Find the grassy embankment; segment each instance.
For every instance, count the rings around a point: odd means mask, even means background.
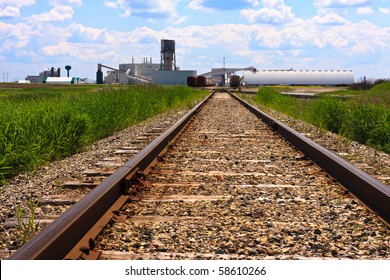
[[[3,86],[0,89],[0,185],[5,183],[5,179],[24,170],[32,170],[52,160],[59,159],[82,150],[87,145],[120,130],[165,111],[182,106],[194,106],[194,101],[204,97],[206,93],[185,87],[147,86],[49,86],[45,86],[25,86],[18,88]]]
[[[321,94],[321,98],[313,100],[307,100],[297,99],[293,97],[279,94],[276,90],[270,87],[263,87],[253,99],[257,103],[281,112],[294,118],[300,119],[324,129],[340,134],[350,139],[375,148],[390,154],[390,83],[384,83],[376,86],[369,90],[343,90],[330,93]],[[334,96],[348,96],[351,98],[339,98]]]

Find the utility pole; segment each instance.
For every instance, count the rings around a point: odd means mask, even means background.
[[[4,73],[3,71],[3,83],[8,82],[8,74],[10,73]]]
[[[225,62],[226,64],[225,56],[223,56],[223,73],[224,71],[223,76],[223,85],[224,87],[227,82],[228,82],[227,79],[227,75],[225,71],[225,65],[226,67]]]

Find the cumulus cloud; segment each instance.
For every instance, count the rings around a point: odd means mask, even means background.
[[[0,6],[8,6],[8,5],[12,6],[16,6],[21,7],[33,4],[36,2],[33,0],[0,0]]]
[[[262,0],[263,8],[257,10],[251,9],[245,9],[240,12],[241,18],[244,18],[251,23],[256,23],[254,22],[263,23],[271,23],[278,24],[295,20],[295,15],[293,14],[291,6],[286,6],[283,0]]]
[[[80,6],[84,3],[83,2],[82,0],[49,0],[50,4],[54,6],[60,5],[61,6],[70,6],[74,5],[76,6]]]
[[[389,64],[387,52],[390,41],[390,27],[382,27],[364,20],[357,23],[351,22],[348,17],[352,11],[369,6],[367,1],[320,1],[324,4],[317,15],[304,19],[294,15],[291,7],[286,5],[286,1],[278,0],[247,0],[237,1],[244,9],[240,14],[246,24],[182,25],[186,18],[186,14],[177,15],[179,1],[214,11],[219,11],[209,3],[221,4],[228,3],[223,1],[179,0],[171,1],[133,0],[105,0],[104,4],[106,8],[114,9],[122,15],[166,19],[167,27],[139,27],[126,32],[116,31],[112,28],[106,29],[93,27],[86,22],[55,24],[55,21],[65,21],[71,19],[76,11],[75,6],[82,5],[83,1],[73,1],[47,0],[49,4],[59,3],[42,13],[28,18],[28,22],[42,22],[46,24],[5,24],[0,21],[0,55],[11,61],[10,55],[20,55],[19,60],[25,58],[31,60],[27,52],[36,53],[36,59],[42,62],[53,64],[72,59],[78,66],[74,69],[83,67],[82,75],[94,75],[96,71],[96,58],[101,63],[114,66],[118,63],[130,62],[132,55],[137,59],[147,56],[153,57],[154,62],[159,60],[159,41],[163,38],[172,38],[176,40],[179,67],[186,68],[199,62],[199,56],[202,61],[196,67],[198,71],[221,65],[223,53],[232,60],[237,59],[232,65],[242,63],[259,67],[274,68],[287,66],[292,68],[328,64],[329,67],[335,67],[332,63],[336,61],[343,65],[354,66],[365,54],[369,54],[374,64]],[[0,0],[0,4],[18,8],[15,3],[31,3],[35,1],[8,1]],[[389,8],[375,6],[375,13],[389,14]],[[1,6],[0,10],[3,14],[6,6]],[[125,26],[128,19],[120,19]],[[14,9],[14,15],[18,16],[18,10]],[[352,9],[337,9],[342,6]]]
[[[325,25],[338,25],[345,24],[349,22],[346,18],[336,13],[330,11],[326,12],[322,11],[320,14],[312,18],[311,20],[314,24]]]
[[[0,22],[0,40],[3,44],[0,44],[0,50],[7,51],[13,50],[16,48],[21,48],[25,47],[28,43],[31,37],[35,35],[36,31],[33,31],[32,27],[23,23],[20,23],[15,25],[7,24]]]
[[[34,4],[36,2],[33,0],[0,0],[0,18],[16,18],[20,16],[20,9],[24,6],[26,6]]]
[[[75,42],[95,42],[104,43],[108,42],[108,37],[109,37],[106,29],[101,29],[89,27],[82,24],[71,24],[68,29],[67,28],[68,33],[72,34],[69,39],[70,41]]]
[[[367,51],[376,50],[378,51],[385,50],[387,45],[390,41],[389,28],[381,28],[372,23],[366,21],[362,21],[355,24],[351,24],[344,26],[338,26],[329,29],[323,30],[321,36],[318,38],[324,46],[333,46],[339,48],[346,46],[350,47],[352,51],[357,50],[361,53],[365,50]],[[362,46],[367,46],[364,48],[360,47]],[[365,30],[366,32],[361,32]]]
[[[324,8],[341,8],[350,7],[367,6],[367,4],[372,0],[315,0],[315,4],[319,7]]]
[[[0,13],[0,18],[12,18],[19,17],[20,15],[20,9],[18,7],[12,6],[7,6],[3,8],[1,8]]]
[[[241,9],[249,7],[255,7],[259,5],[259,2],[256,0],[227,0],[223,1],[215,0],[193,0],[189,3],[189,7],[195,10],[198,10],[204,12],[214,12],[222,10],[234,10]]]
[[[379,12],[383,14],[389,14],[390,13],[390,9],[389,8],[385,8],[379,7]]]
[[[185,23],[187,21],[187,17],[186,16],[175,18],[174,18],[169,22],[175,25],[179,25]]]
[[[200,11],[202,12],[211,13],[217,11],[214,8],[206,7],[203,5],[203,0],[194,0],[189,3],[189,7],[194,10]]]
[[[57,6],[55,7],[49,11],[41,14],[33,15],[30,17],[30,21],[35,22],[49,22],[64,21],[72,18],[74,12],[72,7],[68,6]]]
[[[115,9],[119,8],[118,3],[119,2],[110,1],[106,1],[108,0],[104,1],[103,5],[109,8],[111,8]]]
[[[374,12],[372,8],[370,7],[358,7],[356,11],[359,14],[373,14]]]
[[[133,16],[138,16],[148,18],[164,18],[177,17],[176,6],[180,0],[118,0],[110,1],[106,0],[103,4],[109,8],[119,9],[121,12],[121,16],[126,17]]]

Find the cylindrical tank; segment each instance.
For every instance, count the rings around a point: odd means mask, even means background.
[[[96,74],[96,84],[103,84],[103,72],[100,70],[98,70]]]
[[[349,70],[261,70],[256,72],[250,71],[246,71],[244,74],[243,83],[250,85],[348,85],[354,83],[354,76],[353,71]]]
[[[197,78],[193,76],[188,76],[187,79],[187,85],[191,87],[196,87],[197,85]]]
[[[213,86],[215,85],[214,81],[204,76],[197,76],[197,86],[200,87],[206,87]]]
[[[197,76],[197,86],[200,87],[205,87],[206,85],[206,77],[204,76]]]
[[[240,76],[236,75],[232,75],[230,79],[230,87],[235,88],[239,87],[240,83]]]

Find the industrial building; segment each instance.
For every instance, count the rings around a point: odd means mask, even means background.
[[[150,83],[172,85],[186,85],[188,76],[196,76],[196,70],[187,70],[183,71],[178,67],[176,65],[175,44],[175,40],[167,40],[163,39],[161,42],[161,53],[160,51],[161,58],[160,63],[153,63],[151,58],[144,58],[143,63],[134,63],[134,58],[132,59],[132,63],[128,63],[120,64],[118,68],[115,68],[101,64],[98,64],[98,68],[96,76],[96,84],[127,84]],[[102,68],[109,69],[106,76],[104,78]]]
[[[80,78],[72,77],[45,77],[43,81],[43,83],[50,84],[78,84],[82,81],[81,80]]]
[[[212,68],[210,72],[204,73],[200,76],[204,76],[209,78],[215,82],[213,83],[224,86],[225,85],[230,84],[231,78],[231,77],[235,75],[235,72],[248,70],[249,71],[253,71],[254,67],[250,66],[251,67],[239,68],[224,68],[226,67],[220,68]]]
[[[354,75],[352,70],[295,70],[292,69],[288,70],[261,70],[245,71],[242,80],[242,85],[349,85],[354,83]]]
[[[30,75],[25,78],[25,80],[29,81],[32,83],[41,83],[48,77],[61,77],[60,68],[54,69],[56,68],[52,67],[46,70],[45,70],[38,75],[39,76]]]
[[[52,67],[42,72],[37,76],[30,75],[26,77],[24,82],[29,83],[37,83],[56,84],[78,84],[82,82],[82,79],[81,79],[77,77],[61,77],[61,72],[60,68],[54,69],[56,68]],[[70,66],[69,66],[64,67],[68,70],[68,76],[69,74]],[[23,82],[24,81],[19,81],[19,83]]]
[[[152,74],[152,79],[153,83],[157,84],[174,85],[187,85],[187,77],[191,76],[195,76],[197,75],[197,71],[193,70],[182,70],[178,71],[157,71]]]

